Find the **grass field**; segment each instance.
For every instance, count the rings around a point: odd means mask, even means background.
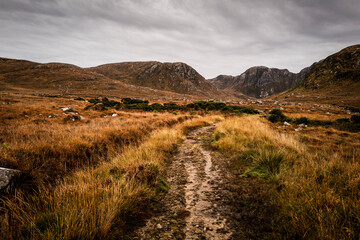
[[[92,109],[85,110],[88,102],[71,99],[42,97],[29,95],[21,96],[0,96],[0,166],[20,170],[23,174],[20,182],[14,191],[1,197],[0,214],[0,239],[121,239],[136,226],[136,222],[149,214],[150,206],[171,187],[163,177],[166,170],[184,137],[193,128],[218,123],[210,144],[230,159],[234,167],[239,169],[238,178],[257,178],[268,186],[272,203],[279,207],[273,218],[284,238],[309,239],[358,239],[360,235],[360,180],[359,176],[360,136],[358,132],[341,131],[331,127],[311,126],[295,131],[298,125],[284,126],[283,122],[271,123],[265,116],[201,111],[179,111],[145,112],[140,110],[108,109],[100,111]],[[306,117],[312,120],[334,121],[339,118],[350,117],[343,111],[331,114],[324,112],[298,112],[291,106],[283,112],[291,118]],[[70,106],[74,108],[66,111],[62,109]],[[268,110],[272,106],[262,106]],[[246,171],[240,171],[246,165]]]
[[[277,203],[280,209],[278,220],[279,227],[287,238],[314,239],[358,239],[360,226],[359,204],[360,196],[360,180],[359,175],[360,167],[359,158],[360,154],[359,150],[360,138],[359,134],[350,134],[334,130],[326,130],[337,137],[328,138],[324,137],[324,130],[318,128],[307,131],[306,135],[284,132],[279,132],[276,128],[272,128],[267,121],[258,117],[245,117],[241,118],[231,118],[219,124],[213,136],[213,146],[229,156],[236,165],[245,162],[249,167],[240,177],[263,177],[272,188],[273,201]],[[321,148],[313,142],[316,138],[321,144]]]

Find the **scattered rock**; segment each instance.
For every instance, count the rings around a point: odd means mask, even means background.
[[[69,122],[73,122],[80,121],[80,117],[75,115],[68,115],[68,116],[63,119],[63,120],[65,123]]]
[[[65,112],[75,112],[75,108],[72,106],[68,106],[70,107],[65,107],[60,109],[63,110]]]
[[[13,187],[16,183],[21,174],[22,173],[18,170],[11,169],[5,168],[1,168],[0,166],[0,192],[6,192],[8,193]]]
[[[119,116],[115,113],[111,115],[113,116],[111,117],[114,117]]]
[[[284,124],[286,126],[290,126],[291,124],[285,121]]]
[[[159,229],[162,229],[163,228],[161,224],[159,223],[155,226]]]

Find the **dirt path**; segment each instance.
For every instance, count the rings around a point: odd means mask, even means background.
[[[213,164],[212,157],[209,150],[205,149],[203,145],[202,140],[212,132],[213,126],[202,128],[192,132],[184,142],[181,149],[179,159],[185,159],[185,168],[188,175],[188,180],[185,189],[186,208],[190,215],[186,218],[185,239],[229,239],[232,231],[226,223],[227,219],[223,216],[217,207],[217,202],[222,198],[218,194],[219,186],[222,182],[218,169]]]
[[[169,191],[152,210],[153,216],[146,221],[146,225],[135,232],[131,239],[219,239],[223,240],[230,239],[273,239],[267,234],[254,234],[252,224],[256,231],[263,231],[262,227],[267,225],[261,220],[256,220],[259,215],[261,219],[264,214],[258,214],[257,210],[264,211],[256,203],[264,204],[257,198],[261,198],[261,185],[251,180],[241,180],[234,183],[239,177],[232,174],[222,155],[210,149],[204,141],[211,136],[215,126],[209,126],[193,130],[180,146],[179,150],[167,172],[167,180],[171,187]],[[255,209],[247,209],[242,207],[242,201],[255,201]],[[243,221],[251,222],[251,226]],[[265,229],[265,233],[269,231]]]

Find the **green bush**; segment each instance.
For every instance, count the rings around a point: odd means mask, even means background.
[[[269,117],[268,115],[268,120],[273,123],[280,122],[281,121],[281,117],[277,115],[270,115]]]
[[[127,109],[137,109],[147,111],[180,111],[192,111],[192,115],[194,110],[203,110],[206,114],[210,111],[221,111],[225,113],[234,113],[239,116],[244,113],[251,114],[257,114],[259,113],[256,109],[239,106],[231,105],[227,105],[221,102],[208,101],[199,101],[185,105],[179,105],[175,103],[171,102],[165,103],[163,105],[159,103],[154,103],[149,106],[149,101],[145,101],[137,99],[126,98],[122,98],[121,102],[110,100],[106,97],[101,100],[97,98],[88,100],[92,105],[87,106],[85,109],[91,108],[97,110],[103,110],[106,108],[114,108],[118,109],[122,108]],[[99,105],[104,107],[99,108],[98,104]]]
[[[274,123],[279,122],[289,121],[292,119],[290,119],[284,115],[280,109],[274,109],[270,111],[270,115],[268,116],[268,120]]]
[[[86,100],[80,97],[75,98],[74,100],[80,101],[84,101]]]
[[[269,114],[281,116],[283,115],[282,111],[279,109],[272,109]]]
[[[140,104],[142,103],[147,104],[150,102],[146,100],[147,101],[145,101],[138,99],[124,98],[123,97],[121,101],[125,104]]]
[[[294,122],[297,124],[305,124],[305,125],[309,124],[309,119],[305,117],[299,117],[301,118],[296,118]]]
[[[351,122],[358,124],[360,124],[360,115],[352,115],[351,118]]]

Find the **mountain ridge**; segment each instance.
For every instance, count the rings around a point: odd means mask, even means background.
[[[237,92],[242,93],[246,95],[258,98],[264,98],[287,90],[293,87],[300,82],[303,78],[310,71],[309,67],[303,69],[298,73],[293,73],[286,69],[271,68],[264,66],[255,66],[248,69],[241,74],[236,76],[226,75],[219,75],[218,77],[207,80],[214,85],[221,89],[231,89]]]
[[[88,68],[91,71],[102,74],[112,79],[118,80],[130,84],[149,87],[160,90],[164,90],[177,92],[181,94],[193,94],[212,98],[215,96],[225,97],[225,94],[212,85],[194,69],[185,63],[179,62],[170,63],[166,62],[149,61],[147,62],[125,62],[100,65],[96,67]]]
[[[46,91],[50,93],[87,95],[102,96],[135,97],[150,97],[154,99],[211,99],[219,97],[225,99],[231,96],[222,92],[210,84],[199,74],[194,69],[187,65],[182,63],[165,63],[170,66],[167,72],[160,74],[163,79],[171,79],[171,75],[177,81],[178,85],[182,83],[183,89],[179,91],[174,87],[155,87],[150,84],[137,84],[131,81],[124,81],[124,79],[114,78],[108,77],[109,74],[93,71],[97,67],[91,68],[82,68],[75,65],[63,63],[40,63],[24,60],[11,59],[2,57],[0,60],[0,90],[7,91],[22,91],[33,92]],[[130,71],[124,75],[132,76],[134,72],[138,75],[143,74],[144,77],[150,77],[147,75],[153,75],[152,72],[142,72],[135,69],[133,73]],[[133,62],[130,64],[144,64],[148,64],[148,62]],[[118,63],[118,65],[129,64],[129,61],[124,63]],[[181,79],[189,76],[193,79]],[[159,78],[154,75],[152,79],[154,80]],[[163,64],[159,62],[152,62],[150,63]],[[114,64],[106,64],[109,66]]]
[[[311,101],[350,107],[360,109],[360,44],[349,46],[311,65],[309,73],[304,78],[296,87],[285,92],[275,98],[280,100],[286,97],[288,101],[304,101],[304,99]],[[304,96],[300,98],[299,96]]]

